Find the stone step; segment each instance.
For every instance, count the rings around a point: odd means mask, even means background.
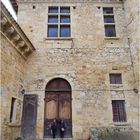
[[[51,138],[45,138],[42,140],[75,140],[77,139],[69,138],[62,138],[64,139],[60,138],[53,138],[55,139]]]

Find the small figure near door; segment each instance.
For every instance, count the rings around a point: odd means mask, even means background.
[[[65,130],[66,129],[65,124],[63,120],[60,120],[60,137],[63,139],[64,138]]]
[[[52,134],[53,138],[56,138],[57,126],[57,124],[56,119],[54,119],[51,125]]]

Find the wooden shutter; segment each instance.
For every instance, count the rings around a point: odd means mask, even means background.
[[[121,74],[112,74],[108,75],[110,76],[110,84],[122,84],[122,78]]]
[[[112,103],[113,117],[113,121],[116,122],[126,122],[126,118],[125,105],[125,101],[123,100],[113,100]]]

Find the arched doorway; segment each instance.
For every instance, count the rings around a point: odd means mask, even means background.
[[[60,78],[56,78],[52,80],[47,84],[45,91],[45,106],[44,123],[44,137],[52,137],[51,130],[50,126],[53,119],[57,119],[58,124],[61,118],[62,119],[63,119],[65,123],[66,127],[65,137],[72,137],[72,111],[71,94],[71,87],[69,83],[64,79]],[[57,131],[57,137],[59,137],[59,128]]]

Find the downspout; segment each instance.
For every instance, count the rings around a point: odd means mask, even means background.
[[[135,93],[138,93],[138,89],[136,87],[136,77],[135,73],[134,62],[132,52],[130,39],[128,36],[127,40],[128,38],[128,44],[130,52],[130,55],[131,65],[133,77],[134,87],[133,89]]]

